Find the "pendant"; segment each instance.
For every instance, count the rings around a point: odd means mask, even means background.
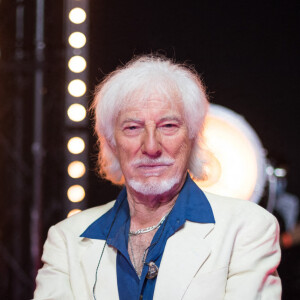
[[[154,262],[150,261],[148,265],[148,271],[146,275],[147,280],[148,279],[152,279],[156,277],[158,273],[158,269],[159,270],[157,266],[156,266]]]

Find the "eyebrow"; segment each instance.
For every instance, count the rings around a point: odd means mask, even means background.
[[[182,119],[178,117],[174,116],[166,116],[159,120],[159,122],[170,121],[175,121],[179,123],[183,123]]]
[[[133,118],[128,118],[124,120],[121,124],[121,126],[122,126],[127,123],[132,122],[140,124],[141,124],[145,123],[139,119]]]
[[[181,124],[183,123],[182,119],[180,117],[174,116],[166,116],[160,119],[159,119],[157,123],[161,123],[167,121],[175,121]],[[144,124],[144,121],[141,120],[137,118],[126,118],[121,124],[121,126],[124,126],[124,124],[132,122],[139,124]]]

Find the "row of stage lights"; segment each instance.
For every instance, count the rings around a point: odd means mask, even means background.
[[[87,80],[87,32],[88,28],[87,23],[87,0],[66,0],[66,15],[69,17],[66,21],[66,34],[68,41],[67,51],[68,67],[66,79],[68,83],[66,99],[66,124],[68,125],[67,142],[67,152],[66,156],[68,177],[66,181],[67,185],[66,192],[69,203],[66,205],[68,210],[68,217],[82,210],[86,206],[83,202],[86,195],[86,188],[87,182],[86,177],[87,155],[86,143],[88,135],[86,131],[87,120],[86,119],[87,113],[86,109],[87,103],[86,94],[87,88],[86,84]]]

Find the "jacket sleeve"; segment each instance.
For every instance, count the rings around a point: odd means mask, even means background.
[[[274,216],[265,211],[262,216],[260,211],[255,210],[249,218],[250,222],[244,223],[239,227],[236,237],[229,266],[228,277],[226,288],[226,294],[225,299],[229,300],[236,299],[271,300],[277,300],[281,299],[281,282],[276,270],[280,261],[279,230],[278,223]]]
[[[43,266],[38,272],[36,280],[36,289],[34,293],[34,300],[48,300],[52,299],[59,300],[69,300],[74,299],[72,291],[70,284],[69,275],[69,270],[66,247],[66,243],[63,237],[56,228],[54,225],[49,230],[47,239],[45,243],[42,258]]]

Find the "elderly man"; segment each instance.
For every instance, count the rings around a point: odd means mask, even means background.
[[[116,184],[125,185],[116,200],[105,205],[87,210],[61,222],[50,229],[42,258],[44,265],[37,275],[37,288],[34,295],[34,299],[120,299],[124,300],[139,299],[173,300],[180,299],[199,299],[208,300],[226,299],[247,300],[264,299],[275,300],[281,298],[281,285],[276,270],[280,260],[280,251],[278,241],[278,226],[274,217],[258,205],[245,201],[226,198],[202,192],[190,177],[202,178],[205,154],[201,146],[201,134],[207,107],[207,98],[199,76],[188,67],[174,63],[166,58],[151,56],[142,56],[111,73],[97,88],[93,106],[96,120],[95,126],[99,139],[99,168],[101,175]]]

